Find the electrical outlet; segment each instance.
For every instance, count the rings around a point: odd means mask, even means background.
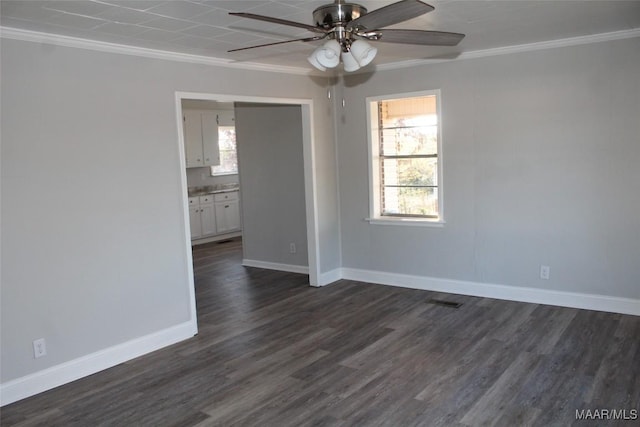
[[[39,358],[44,356],[47,354],[46,347],[46,343],[44,338],[33,340],[33,344],[34,358]]]
[[[295,243],[290,243],[290,252],[291,254],[295,254],[296,252],[296,247]]]
[[[540,278],[544,280],[549,280],[550,276],[550,267],[546,265],[541,265],[540,268]]]

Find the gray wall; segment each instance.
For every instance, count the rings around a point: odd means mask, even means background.
[[[312,99],[324,104],[326,89],[307,77],[248,71],[143,58],[3,39],[1,52],[2,172],[1,382],[5,382],[186,322],[189,318],[189,286],[187,280],[186,251],[175,106],[175,91]],[[316,108],[313,119],[318,127],[314,134],[319,174],[335,167],[332,118],[324,108]],[[319,179],[319,223],[323,226],[339,223],[335,174]],[[331,234],[322,234],[320,244],[321,272],[340,267],[334,255],[339,247],[339,230],[334,226]],[[43,337],[47,340],[48,356],[33,359],[31,341]]]
[[[350,77],[345,82],[344,94],[347,107],[339,117],[338,144],[343,263],[344,267],[491,283],[636,298],[640,296],[640,56],[637,38],[617,41],[438,64]],[[368,216],[367,146],[365,120],[365,97],[440,88],[442,92],[444,185],[444,216],[447,224],[442,228],[425,228],[372,225],[362,220]],[[551,266],[551,281],[542,281],[539,277],[540,264]]]
[[[300,106],[236,103],[235,114],[240,173],[240,180],[242,187],[243,247],[245,259],[304,266],[308,266],[308,259],[305,212],[305,197],[302,134],[302,115]],[[290,254],[290,243],[296,244],[296,253]]]

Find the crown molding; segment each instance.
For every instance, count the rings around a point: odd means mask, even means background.
[[[419,59],[376,65],[374,69],[382,71],[398,69],[422,65],[434,64],[438,63],[503,55],[526,52],[595,43],[640,37],[640,28],[583,36],[526,44],[487,49],[467,52],[463,52],[454,58]]]
[[[150,58],[239,69],[269,72],[275,72],[300,75],[325,75],[305,68],[247,62],[238,62],[225,59],[146,48],[47,33],[0,26],[0,38],[51,44],[61,46]],[[495,56],[595,43],[640,37],[640,28],[626,30],[533,43],[480,50],[460,53],[457,57],[449,58],[415,59],[390,63],[374,65],[374,71],[385,71],[446,62]],[[370,68],[352,74],[372,72]]]
[[[0,26],[0,38],[50,44],[60,46],[78,48],[82,49],[135,56],[148,58],[214,66],[268,72],[273,72],[302,75],[311,75],[311,70],[304,68],[248,62],[238,62],[230,60],[212,57],[153,49],[73,37]]]

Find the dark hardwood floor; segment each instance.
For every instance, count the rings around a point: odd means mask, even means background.
[[[66,385],[2,408],[1,426],[372,426],[496,426],[640,425],[638,420],[608,420],[576,421],[576,410],[623,410],[627,419],[640,407],[640,317],[445,294],[343,281],[321,289],[310,288],[304,275],[241,267],[241,241],[235,240],[227,243],[198,246],[194,252],[199,329],[197,337]],[[435,303],[430,299],[463,303],[458,309]]]

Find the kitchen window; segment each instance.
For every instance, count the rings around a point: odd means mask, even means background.
[[[223,175],[238,174],[238,166],[236,146],[236,139],[235,126],[218,126],[218,141],[220,157],[220,165],[211,166],[211,175]]]
[[[369,125],[370,183],[370,222],[416,224],[439,224],[443,223],[442,212],[442,187],[440,90],[429,91],[406,94],[367,98]]]

